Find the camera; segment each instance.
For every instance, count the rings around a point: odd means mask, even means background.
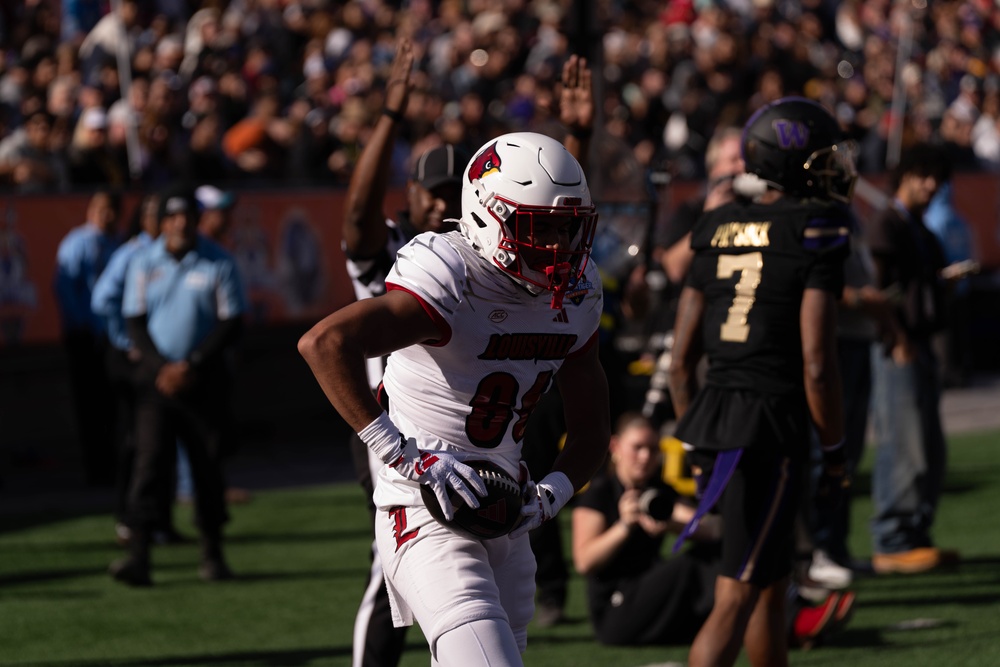
[[[668,521],[672,516],[672,512],[674,505],[674,498],[669,494],[655,488],[651,488],[644,491],[639,498],[639,505],[640,511],[658,521]]]

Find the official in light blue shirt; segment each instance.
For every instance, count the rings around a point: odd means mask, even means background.
[[[193,193],[180,185],[163,194],[159,203],[160,237],[134,255],[128,264],[122,310],[128,334],[141,356],[137,374],[136,449],[126,523],[132,534],[128,556],[110,565],[113,578],[130,585],[143,586],[151,584],[150,557],[151,532],[169,511],[169,503],[159,490],[167,487],[174,468],[173,454],[177,437],[182,437],[189,456],[195,488],[195,518],[201,534],[202,561],[198,571],[202,579],[213,581],[233,577],[222,554],[222,527],[228,519],[221,462],[223,441],[229,417],[225,353],[240,334],[246,302],[234,259],[220,247],[197,235],[197,207]]]
[[[127,270],[130,262],[139,252],[153,243],[153,237],[143,232],[121,246],[112,254],[107,266],[94,286],[90,305],[95,315],[104,318],[109,340],[114,347],[123,351],[129,350],[132,346],[122,314],[122,309]]]
[[[215,244],[198,236],[191,247],[181,258],[170,251],[167,238],[164,234],[146,249],[133,257],[126,280],[122,313],[126,319],[145,315],[149,334],[158,352],[168,361],[194,361],[191,356],[221,322],[239,318],[246,309],[244,294],[233,257]]]
[[[94,195],[88,206],[86,223],[71,230],[61,241],[57,253],[57,270],[55,280],[55,289],[64,332],[87,331],[95,335],[105,334],[105,321],[93,312],[91,306],[92,290],[118,244],[113,228],[117,214],[117,202],[111,193],[101,192]]]
[[[141,230],[138,234],[115,250],[94,286],[91,301],[92,311],[98,316],[104,318],[109,340],[114,347],[122,352],[134,348],[126,330],[122,309],[128,267],[133,257],[152,244],[155,238],[159,236],[158,197],[153,194],[144,199],[141,205],[139,222]]]

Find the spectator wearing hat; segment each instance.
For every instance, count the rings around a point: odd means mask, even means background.
[[[222,553],[222,528],[227,519],[221,461],[223,437],[229,412],[223,404],[228,397],[224,390],[227,374],[225,355],[240,335],[246,300],[235,262],[227,252],[197,234],[198,215],[196,198],[191,190],[175,186],[162,194],[159,209],[161,236],[133,258],[128,270],[122,311],[130,337],[142,355],[137,377],[136,452],[125,520],[131,533],[128,556],[111,564],[110,575],[131,586],[150,586],[150,534],[163,514],[164,490],[171,481],[177,438],[183,440],[189,454],[195,489],[195,520],[201,534],[202,556],[198,574],[203,580],[214,581],[233,577]]]
[[[202,185],[195,190],[195,195],[200,213],[198,231],[202,236],[211,240],[220,245],[224,245],[232,222],[232,211],[235,204],[235,195],[230,191],[224,191],[212,185]]]
[[[119,187],[125,185],[126,177],[124,169],[112,156],[108,147],[108,119],[104,108],[93,106],[85,108],[78,119],[68,151],[70,181],[74,186],[103,184]]]
[[[194,190],[200,213],[198,231],[201,236],[221,246],[225,246],[233,219],[232,212],[236,203],[236,195],[231,191],[222,190],[212,185],[203,185]],[[237,363],[237,355],[232,347],[226,354],[226,383],[221,389],[227,395],[223,403],[223,408],[231,410],[234,387],[234,380]],[[224,457],[231,455],[237,451],[238,445],[233,427],[233,417],[224,421],[230,428],[222,437],[222,453]],[[249,502],[251,498],[250,492],[244,488],[228,486],[225,492],[226,501],[231,504]],[[178,478],[178,498],[182,495],[179,469]]]

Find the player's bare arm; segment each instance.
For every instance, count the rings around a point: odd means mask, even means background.
[[[376,298],[361,300],[337,311],[320,321],[301,338],[298,344],[298,350],[310,367],[324,393],[337,411],[357,433],[383,413],[382,409],[373,396],[369,386],[364,362],[367,358],[384,355],[407,346],[439,338],[441,334],[436,325],[415,297],[403,291],[394,290]]]
[[[384,213],[382,209],[388,181],[394,140],[399,122],[405,113],[412,84],[411,75],[414,59],[411,42],[401,39],[385,90],[384,112],[379,116],[368,142],[359,158],[352,175],[346,197],[342,233],[347,252],[352,256],[366,258],[374,256],[385,247],[387,236]]]
[[[683,283],[694,257],[694,251],[690,248],[691,234],[690,232],[662,252],[661,263],[671,283],[678,285]]]
[[[598,357],[598,347],[596,340],[581,356],[566,359],[556,377],[563,399],[567,428],[566,444],[553,464],[553,470],[565,473],[577,491],[588,483],[605,460],[610,436],[610,418],[607,380]]]
[[[588,150],[594,122],[594,104],[592,84],[592,73],[585,59],[572,54],[563,65],[559,99],[560,121],[569,129],[563,145],[579,162],[584,163]]]
[[[804,375],[804,386],[810,412],[822,445],[826,447],[840,443],[843,437],[843,424],[841,382],[836,353],[836,343],[834,334],[836,322],[836,297],[828,291],[809,288],[803,292],[800,320]]]
[[[685,287],[680,297],[675,324],[675,339],[669,374],[670,380],[670,393],[676,415],[678,419],[685,413],[697,389],[696,368],[702,353],[701,339],[702,316],[704,309],[704,296],[702,292],[690,287]]]

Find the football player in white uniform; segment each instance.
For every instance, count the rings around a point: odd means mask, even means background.
[[[396,136],[404,126],[410,93],[415,84],[413,74],[414,57],[412,43],[401,38],[385,90],[384,110],[375,123],[355,166],[347,192],[341,229],[347,269],[358,301],[386,293],[385,281],[400,248],[420,233],[453,231],[461,214],[462,173],[469,156],[451,144],[440,145],[426,151],[416,160],[406,187],[406,206],[391,218],[385,216],[383,209],[394,156],[393,149]],[[355,618],[352,667],[397,667],[405,645],[406,628],[394,628],[380,560],[373,539],[370,577]],[[354,433],[349,442],[357,478],[368,496],[373,528],[376,509],[372,503],[374,483],[382,463]],[[368,380],[374,393],[382,382],[384,359],[377,357],[368,359]]]
[[[331,403],[384,463],[376,489],[376,538],[397,625],[418,622],[428,640],[434,665],[520,665],[533,604],[535,566],[526,533],[550,518],[589,480],[604,460],[610,435],[607,383],[597,357],[597,330],[602,308],[602,294],[595,267],[587,265],[597,217],[581,166],[559,142],[540,134],[514,132],[490,142],[479,150],[464,171],[462,215],[457,232],[419,235],[402,249],[388,278],[386,295],[357,302],[328,316],[300,339],[299,348]],[[434,519],[421,500],[420,484],[431,487],[449,519],[453,515],[452,494],[475,508],[486,486],[463,460],[489,459],[523,481],[526,497],[520,524],[506,537],[483,541],[460,535]],[[536,483],[527,479],[519,460],[524,427],[536,401],[556,379],[564,399],[568,428],[565,446],[550,473]],[[383,381],[389,405],[387,414],[368,388],[364,359],[391,353]]]

